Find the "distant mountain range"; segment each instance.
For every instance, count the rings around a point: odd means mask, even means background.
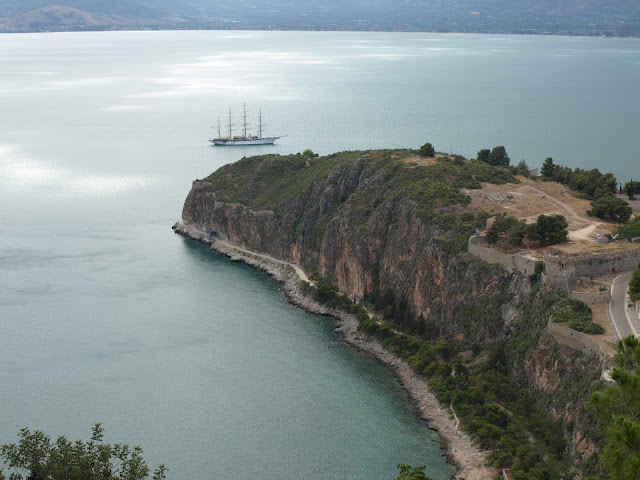
[[[640,1],[636,0],[232,0],[60,0],[61,4],[51,4],[51,0],[0,0],[0,32],[74,31],[81,30],[170,29],[262,29],[285,30],[365,30],[502,33],[628,36],[640,36]]]

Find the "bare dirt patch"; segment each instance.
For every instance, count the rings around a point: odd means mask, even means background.
[[[442,158],[449,158],[449,156],[441,153],[436,153],[434,157],[423,157],[418,155],[414,155],[404,158],[402,160],[410,166],[428,166],[433,165],[437,163],[437,159]]]
[[[570,255],[613,251],[626,248],[624,244],[616,243],[598,243],[596,239],[614,231],[617,224],[589,216],[587,212],[590,208],[590,201],[574,197],[571,189],[558,183],[538,181],[518,176],[521,183],[498,185],[484,183],[482,190],[467,189],[462,191],[473,199],[469,207],[476,212],[483,211],[491,213],[500,213],[525,220],[529,223],[534,222],[540,214],[565,216],[568,222],[569,242],[561,245],[555,245],[552,249],[559,249],[563,254]],[[551,247],[540,247],[524,242],[524,249],[535,258],[541,258],[544,251]]]

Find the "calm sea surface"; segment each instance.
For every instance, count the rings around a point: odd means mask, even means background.
[[[150,464],[167,463],[171,478],[264,479],[391,479],[397,462],[428,465],[428,473],[439,480],[447,471],[435,435],[419,420],[394,378],[376,363],[339,345],[332,319],[309,315],[287,304],[276,285],[263,274],[209,253],[205,247],[173,234],[170,227],[178,218],[192,179],[206,176],[220,166],[253,153],[314,151],[324,154],[347,149],[417,147],[429,140],[439,150],[473,156],[478,149],[504,144],[512,159],[539,166],[547,155],[566,165],[612,171],[622,181],[638,177],[637,140],[639,130],[640,40],[623,39],[421,34],[260,32],[118,32],[56,34],[0,35],[0,409],[0,443],[12,442],[21,427],[39,428],[57,437],[88,438],[94,422],[104,423],[108,441],[142,444]],[[238,114],[246,100],[252,122],[261,106],[269,135],[288,134],[274,146],[215,148],[206,142],[219,115],[223,124],[229,107]]]

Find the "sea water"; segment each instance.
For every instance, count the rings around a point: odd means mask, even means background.
[[[308,148],[322,154],[348,149],[417,147],[429,141],[439,150],[473,156],[478,149],[504,145],[513,160],[539,166],[548,155],[563,165],[612,171],[623,183],[637,175],[636,143],[639,107],[640,41],[636,39],[370,33],[294,32],[98,32],[0,35],[0,347],[0,443],[12,442],[20,428],[42,429],[53,436],[89,439],[92,424],[103,422],[107,441],[141,444],[150,464],[166,463],[171,479],[244,478],[391,479],[397,463],[427,464],[427,473],[438,480],[449,473],[435,435],[419,418],[395,378],[383,368],[339,343],[332,319],[307,314],[289,305],[267,275],[208,252],[206,247],[173,234],[170,226],[178,219],[192,180],[249,154],[300,152]],[[245,100],[254,128],[261,107],[267,135],[288,135],[271,146],[213,148],[206,140],[227,122],[229,107],[237,124]]]

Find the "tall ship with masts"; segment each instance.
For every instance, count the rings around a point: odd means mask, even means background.
[[[229,109],[228,128],[228,136],[222,136],[220,125],[220,120],[218,117],[218,136],[209,140],[213,144],[218,146],[255,145],[273,144],[278,139],[285,136],[277,136],[263,137],[263,132],[264,126],[262,122],[262,110],[259,111],[258,124],[258,135],[250,135],[248,130],[249,124],[247,121],[247,113],[246,102],[243,103],[243,112],[241,128],[242,128],[242,135],[233,135],[234,126],[233,122],[231,109]]]

